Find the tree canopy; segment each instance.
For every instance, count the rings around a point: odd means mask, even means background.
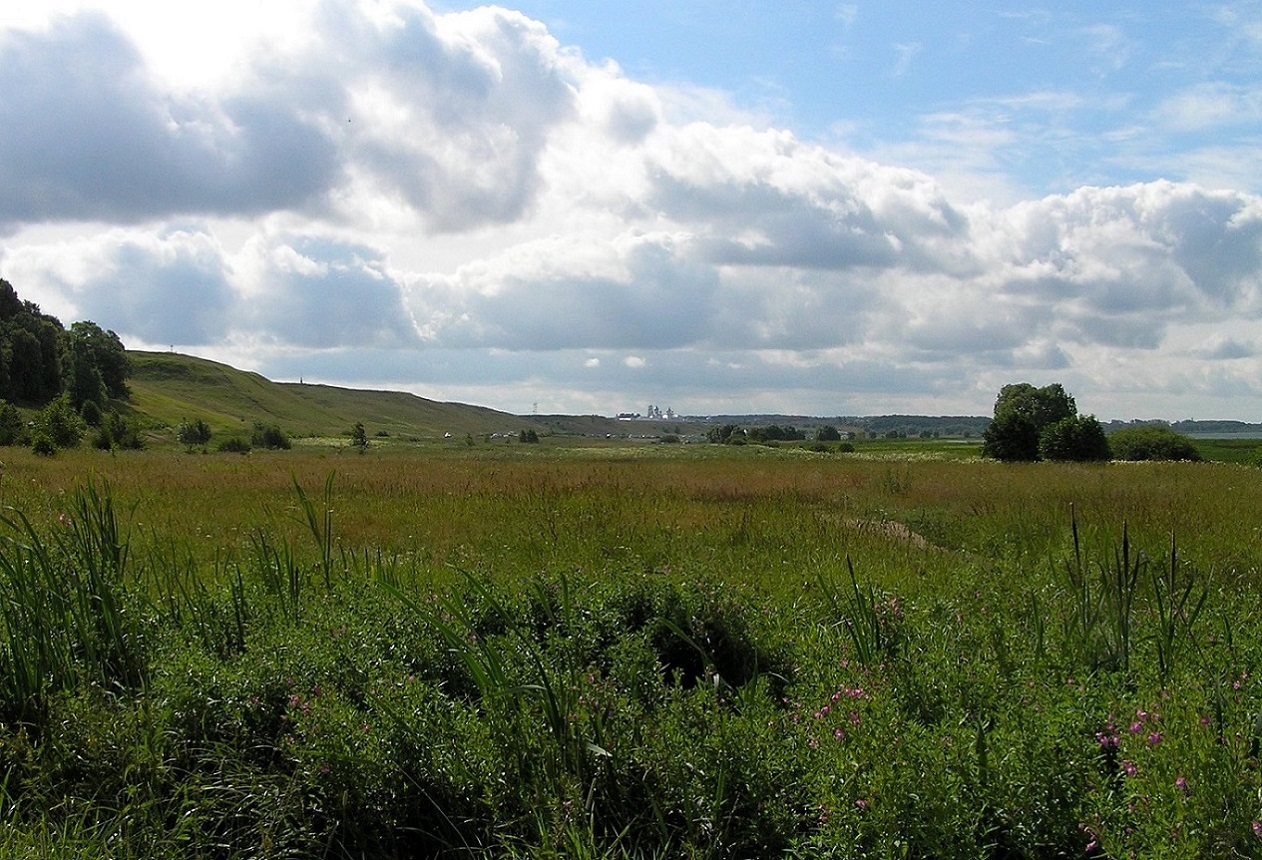
[[[983,435],[983,455],[1005,461],[1015,462],[1045,459],[1089,461],[1110,459],[1109,444],[1102,427],[1094,416],[1079,416],[1074,398],[1058,383],[1037,387],[1024,382],[1004,386],[997,395],[993,418]]]
[[[105,330],[91,321],[75,322],[68,331],[55,316],[42,313],[37,304],[22,300],[9,282],[0,278],[0,399],[26,406],[44,406],[66,393],[75,410],[90,402],[101,408],[108,399],[126,399],[129,395],[125,380],[130,374],[130,363],[122,342],[114,332]]]

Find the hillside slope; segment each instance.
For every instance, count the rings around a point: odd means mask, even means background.
[[[528,419],[482,407],[433,401],[404,392],[345,389],[326,385],[273,382],[256,373],[243,371],[213,361],[174,353],[128,351],[134,371],[127,383],[132,391],[131,409],[159,423],[173,427],[184,421],[203,419],[215,433],[249,430],[255,421],[276,425],[291,436],[335,436],[345,434],[354,423],[362,422],[370,436],[382,432],[395,436],[440,437],[447,433],[458,435],[515,431],[525,428],[539,429]]]

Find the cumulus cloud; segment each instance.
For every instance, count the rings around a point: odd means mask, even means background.
[[[672,92],[629,79],[614,62],[590,63],[534,20],[498,7],[440,16],[418,2],[364,4],[316,3],[307,39],[253,54],[217,89],[178,92],[151,75],[129,38],[100,14],[63,18],[43,29],[0,33],[0,223],[10,229],[0,268],[24,296],[34,291],[143,343],[238,347],[261,370],[285,376],[400,384],[433,396],[447,387],[494,396],[591,406],[602,388],[647,402],[663,402],[662,390],[715,405],[739,400],[775,409],[777,397],[908,409],[915,399],[988,408],[999,385],[1027,375],[1110,389],[1127,373],[1160,390],[1237,390],[1259,366],[1255,343],[1239,333],[1187,344],[1183,332],[1262,317],[1262,197],[1169,180],[1083,188],[1007,204],[967,198],[929,172],[867,158],[772,128],[728,105],[707,114]],[[998,115],[1079,111],[1084,101],[1074,93],[1049,89],[928,116],[920,145],[946,152],[982,138],[997,152],[1013,137]],[[1158,110],[1171,126],[1215,124],[1254,98],[1244,86],[1190,89]],[[1126,49],[1126,35],[1114,27],[1090,31],[1100,51]],[[38,224],[82,225],[72,241],[38,239]]]
[[[157,232],[115,229],[89,238],[26,246],[1,258],[21,296],[32,290],[52,297],[51,310],[61,315],[63,323],[84,319],[96,320],[106,327],[147,343],[193,345],[213,343],[229,334],[240,309],[231,282],[232,272],[216,239],[200,226],[166,228]]]
[[[238,327],[276,342],[299,348],[395,348],[418,344],[417,334],[403,305],[400,284],[392,278],[378,252],[367,246],[351,244],[319,236],[295,236],[253,245],[244,253],[250,260],[252,297],[242,308],[243,319],[236,322]]]
[[[338,169],[335,145],[282,99],[266,102],[248,94],[234,94],[212,101],[164,92],[149,77],[134,46],[104,17],[89,13],[56,21],[45,31],[0,31],[0,124],[6,131],[0,138],[0,226],[35,221],[64,220],[106,220],[127,222],[184,213],[255,213],[298,206],[323,192]]]

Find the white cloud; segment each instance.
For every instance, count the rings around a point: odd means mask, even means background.
[[[175,85],[130,35],[100,13],[64,18],[40,29],[0,32],[0,223],[9,231],[0,250],[0,274],[63,317],[94,319],[135,344],[176,344],[288,378],[367,381],[523,410],[536,400],[554,410],[616,411],[643,402],[815,411],[986,411],[1000,385],[1026,376],[1082,385],[1081,406],[1097,391],[1118,395],[1109,404],[1140,403],[1136,379],[1177,405],[1226,401],[1260,369],[1253,327],[1262,315],[1262,199],[1245,191],[1212,191],[1184,180],[1110,184],[1022,197],[1006,166],[1059,142],[1070,155],[1085,145],[1066,117],[1117,112],[1125,99],[1052,86],[945,107],[921,118],[915,139],[867,158],[769,127],[716,91],[651,87],[559,44],[543,25],[498,7],[441,16],[414,2],[311,5],[304,37],[238,53],[230,72],[201,73],[197,90]],[[1248,85],[1206,84],[1174,94],[1145,118],[1168,129],[1220,128],[1258,106]],[[1096,28],[1092,45],[1125,56],[1130,41],[1117,28]]]

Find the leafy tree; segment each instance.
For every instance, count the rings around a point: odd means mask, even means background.
[[[1093,415],[1066,417],[1044,428],[1039,439],[1039,453],[1042,459],[1065,461],[1108,461],[1111,457],[1109,442],[1099,421]]]
[[[109,399],[127,399],[130,394],[125,382],[130,373],[130,363],[122,343],[114,332],[103,330],[92,321],[75,322],[65,337],[65,349],[62,365],[64,377],[64,389],[70,393],[72,403],[78,408],[89,401],[104,405]]]
[[[841,441],[841,435],[837,428],[831,425],[826,425],[819,428],[816,435],[816,441],[823,442],[834,442]]]
[[[62,390],[62,361],[65,333],[58,319],[41,313],[37,305],[19,300],[7,281],[0,280],[0,397],[25,404],[47,404]]]
[[[536,444],[540,441],[536,430],[530,429],[520,431],[519,440],[521,443],[532,444]]]
[[[99,374],[108,397],[116,399],[128,399],[130,392],[125,382],[131,372],[131,365],[124,346],[118,336],[112,331],[105,331],[92,321],[80,321],[72,324],[67,336],[68,352],[85,360]]]
[[[1109,439],[1115,459],[1130,461],[1157,460],[1171,460],[1202,461],[1202,456],[1190,438],[1167,427],[1152,426],[1123,429],[1113,434]]]
[[[1033,461],[1039,459],[1039,442],[1042,431],[1051,424],[1077,415],[1076,404],[1059,383],[1037,388],[1027,382],[1003,386],[996,400],[994,416],[983,435],[983,455],[1006,461]]]
[[[131,368],[124,346],[114,332],[103,330],[93,322],[76,322],[68,332],[55,316],[42,313],[36,304],[20,299],[10,283],[0,278],[0,398],[26,405],[45,405],[64,392],[68,392],[73,406],[78,408],[90,400],[102,407],[110,399],[126,399],[129,395],[125,382]]]

